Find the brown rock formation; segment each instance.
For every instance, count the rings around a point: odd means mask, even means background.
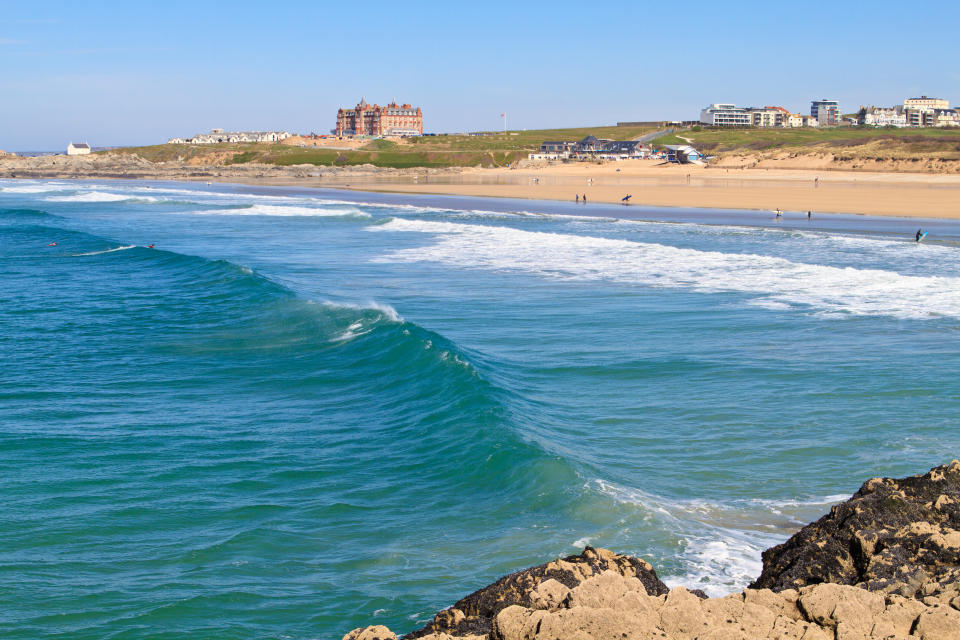
[[[648,594],[659,595],[667,593],[669,589],[660,581],[651,565],[641,559],[618,555],[608,550],[586,547],[583,553],[557,560],[505,576],[492,585],[471,594],[457,602],[450,608],[438,613],[433,620],[421,629],[408,634],[407,638],[418,638],[443,633],[460,636],[470,634],[488,634],[493,620],[499,612],[513,605],[538,609],[550,609],[560,606],[573,588],[590,578],[606,572],[635,579]]]
[[[868,590],[913,597],[936,596],[946,593],[960,595],[960,468],[960,462],[954,461],[949,465],[935,468],[924,475],[900,479],[878,478],[867,481],[851,499],[832,508],[830,513],[816,522],[806,526],[784,543],[763,552],[763,571],[752,587],[780,590],[822,583],[856,585]]]
[[[442,610],[429,625],[405,637],[432,640],[851,640],[960,640],[960,461],[922,475],[898,480],[871,479],[848,501],[834,507],[827,516],[801,530],[787,542],[764,552],[764,570],[756,586],[722,598],[709,599],[681,587],[668,591],[651,566],[642,560],[588,547],[580,554],[512,574]],[[394,640],[386,627],[368,627],[350,632],[343,640]]]

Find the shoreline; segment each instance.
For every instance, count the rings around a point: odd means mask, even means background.
[[[255,180],[224,176],[205,179],[184,179],[135,177],[70,177],[61,178],[24,178],[24,180],[59,180],[70,183],[101,182],[106,185],[112,182],[121,184],[128,183],[158,187],[197,184],[199,188],[255,193],[277,196],[326,197],[358,204],[394,205],[469,211],[478,210],[521,215],[550,215],[584,217],[622,221],[686,224],[726,225],[759,228],[835,233],[874,233],[891,239],[912,240],[919,223],[931,233],[925,243],[960,243],[960,218],[931,218],[837,212],[823,212],[808,219],[805,212],[785,210],[782,217],[776,217],[771,211],[739,208],[672,206],[646,206],[636,203],[625,205],[592,201],[585,205],[566,200],[463,195],[452,193],[417,192],[412,190],[396,191],[369,183],[324,182],[307,184],[302,180],[281,179]]]
[[[666,166],[654,161],[625,161],[606,165],[581,167],[561,165],[534,169],[465,169],[458,180],[428,178],[412,183],[402,180],[339,184],[342,188],[384,192],[567,201],[576,202],[576,197],[586,195],[588,203],[619,204],[624,196],[630,195],[630,205],[766,211],[811,211],[813,215],[841,213],[906,218],[960,219],[960,176],[845,172],[786,169],[731,169],[671,165]]]
[[[718,166],[668,165],[654,160],[632,160],[596,165],[583,163],[515,168],[389,169],[365,165],[354,167],[278,166],[268,165],[193,166],[182,163],[155,164],[139,158],[98,156],[4,159],[0,164],[0,179],[134,180],[225,183],[259,186],[339,189],[376,193],[475,197],[576,203],[577,198],[586,195],[588,204],[618,204],[629,193],[631,206],[767,211],[812,212],[812,216],[841,214],[950,220],[960,220],[960,175],[842,171],[834,169],[743,168]]]

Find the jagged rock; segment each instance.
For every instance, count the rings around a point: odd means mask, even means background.
[[[551,580],[568,589],[572,589],[588,579],[607,571],[638,580],[648,594],[657,595],[666,594],[669,590],[658,577],[652,566],[642,559],[618,555],[608,550],[587,547],[580,555],[571,556],[505,576],[492,585],[471,594],[454,604],[451,608],[460,610],[465,616],[454,623],[450,618],[438,616],[424,627],[407,635],[406,638],[419,638],[429,634],[441,632],[456,635],[489,633],[494,619],[500,611],[512,605],[519,605],[525,609],[545,607],[562,592],[553,585],[543,586],[544,582]]]
[[[788,542],[764,553],[764,573],[750,589],[721,598],[707,599],[700,593],[679,587],[669,591],[646,561],[587,546],[583,553],[511,574],[438,613],[427,626],[404,637],[431,640],[960,640],[960,462],[955,461],[925,475],[900,480],[880,479],[869,480],[850,501],[834,507],[829,515],[802,530]],[[394,637],[384,626],[351,631],[343,640],[369,640]]]
[[[763,552],[763,573],[750,587],[781,590],[822,583],[857,585],[868,590],[914,597],[929,596],[955,590],[960,569],[960,462],[955,460],[948,465],[935,468],[926,474],[902,479],[875,478],[866,482],[850,500],[833,507],[828,515],[805,527],[786,542]]]
[[[919,615],[913,631],[914,635],[924,640],[956,640],[960,635],[960,611],[948,607],[938,606],[928,609]]]
[[[377,625],[354,629],[343,636],[342,640],[396,640],[396,635],[387,627],[383,625]]]

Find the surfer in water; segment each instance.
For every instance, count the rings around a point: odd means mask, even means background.
[[[923,228],[919,228],[916,233],[915,237],[915,241],[919,243],[926,234],[922,229]]]
[[[57,246],[57,244],[56,242],[52,242],[48,244],[47,247],[50,247]]]

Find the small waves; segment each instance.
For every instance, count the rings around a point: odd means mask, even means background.
[[[902,275],[892,271],[802,263],[765,255],[726,253],[674,247],[662,244],[578,235],[527,231],[507,227],[398,219],[370,230],[400,231],[433,234],[437,241],[430,246],[394,251],[385,255],[380,261],[412,262],[429,261],[462,267],[526,273],[557,279],[606,281],[650,287],[691,289],[700,292],[738,292],[755,296],[755,302],[768,305],[772,302],[837,315],[886,315],[903,318],[960,317],[960,278],[952,277]]]
[[[132,249],[136,247],[136,245],[124,245],[126,246],[121,246],[103,250],[82,253],[72,254],[71,253],[72,257],[77,257],[92,256],[110,253]]]
[[[266,216],[297,217],[342,217],[371,218],[370,214],[355,207],[319,208],[300,206],[256,204],[252,205],[240,205],[230,208],[205,209],[190,212],[199,215]]]
[[[72,195],[56,196],[51,196],[44,199],[49,202],[98,203],[126,201],[136,199],[141,199],[147,201],[157,200],[151,197],[137,197],[129,195],[98,191],[91,191]]]
[[[679,571],[661,577],[668,585],[702,589],[710,595],[717,597],[743,588],[758,577],[762,569],[761,551],[785,540],[799,528],[823,514],[831,505],[846,499],[848,495],[833,495],[806,499],[774,500],[750,499],[716,503],[701,499],[673,500],[602,480],[593,480],[587,487],[622,504],[642,509],[643,518],[661,521],[679,537]]]

